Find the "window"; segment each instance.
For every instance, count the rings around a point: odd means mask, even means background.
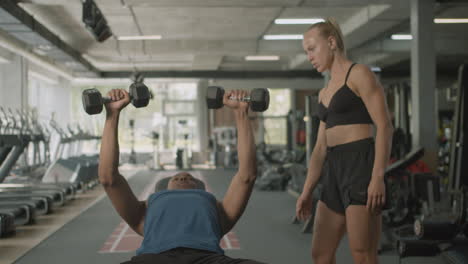
[[[168,99],[173,100],[196,100],[197,96],[197,83],[170,83],[167,88],[168,94]]]
[[[263,112],[263,124],[265,129],[264,136],[265,143],[269,144],[278,145],[287,145],[287,115],[291,107],[291,93],[290,89],[269,89],[270,93],[270,102],[269,107],[267,111]]]
[[[264,119],[264,124],[265,128],[264,137],[265,143],[273,145],[286,145],[287,143],[287,118],[285,117],[269,117]]]
[[[167,115],[178,115],[182,114],[187,115],[194,114],[195,112],[195,106],[196,102],[192,100],[187,100],[185,101],[168,101],[164,103],[164,114]]]
[[[291,93],[290,89],[269,89],[270,95],[270,101],[269,108],[264,112],[263,113],[264,116],[286,116],[291,108]]]

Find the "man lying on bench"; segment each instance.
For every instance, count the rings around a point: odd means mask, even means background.
[[[201,263],[205,264],[216,263],[234,263],[251,264],[260,263],[251,260],[233,259],[226,256],[219,245],[221,238],[231,230],[241,216],[249,200],[256,177],[256,162],[254,138],[248,116],[248,103],[231,99],[246,97],[245,91],[236,91],[226,92],[222,102],[233,110],[237,126],[238,142],[239,169],[232,181],[222,201],[218,201],[211,193],[205,191],[194,177],[188,173],[182,172],[175,175],[168,182],[167,189],[153,193],[146,201],[138,201],[125,179],[118,171],[119,152],[118,137],[118,124],[120,111],[130,103],[130,96],[125,90],[115,89],[109,92],[112,101],[106,104],[106,118],[100,153],[99,172],[99,179],[117,212],[135,232],[143,236],[143,241],[136,254],[127,264],[166,263],[176,264],[181,263]]]

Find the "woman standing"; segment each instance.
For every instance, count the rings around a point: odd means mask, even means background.
[[[321,121],[318,132],[317,141],[309,162],[309,169],[303,191],[297,202],[296,213],[299,219],[303,220],[310,216],[312,207],[312,193],[323,173],[323,189],[316,210],[312,243],[312,257],[315,264],[335,263],[335,252],[343,235],[347,231],[352,255],[355,263],[378,263],[377,252],[381,229],[381,209],[385,203],[385,188],[384,173],[389,159],[393,130],[383,88],[373,73],[367,66],[354,63],[347,58],[341,30],[333,18],[326,21],[312,25],[304,35],[303,46],[310,62],[318,72],[330,72],[330,79],[326,86],[319,93],[318,115]]]

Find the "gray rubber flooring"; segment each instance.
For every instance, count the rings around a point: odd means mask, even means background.
[[[301,234],[299,225],[290,224],[294,211],[296,199],[285,192],[263,192],[255,190],[243,216],[234,229],[240,243],[240,250],[227,250],[226,255],[238,258],[247,258],[273,264],[292,264],[313,263],[310,257],[311,234]],[[98,263],[102,264],[111,263],[120,263],[130,259],[135,253],[98,253],[99,250],[121,220],[111,205],[109,200],[104,198],[51,236],[18,260],[15,264],[34,264],[38,263],[59,264]],[[228,186],[235,170],[217,170],[215,171],[200,171],[205,177],[209,186],[217,198],[221,199]],[[142,171],[128,181],[134,191],[138,195],[154,177],[155,172]],[[346,237],[342,241],[337,252],[337,263],[353,263]],[[443,263],[440,258],[405,258],[400,263],[417,263],[434,264]],[[380,256],[380,264],[399,263],[398,257],[392,252]]]

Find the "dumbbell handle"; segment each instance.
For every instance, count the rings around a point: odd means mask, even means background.
[[[232,96],[231,96],[227,99],[232,100],[234,100],[246,102],[250,102],[251,101],[251,97],[250,96],[246,96],[239,98]]]
[[[112,102],[116,102],[110,98],[112,97],[105,96],[107,97],[102,97],[102,102],[105,104]],[[130,100],[134,99],[133,98],[130,94]]]

